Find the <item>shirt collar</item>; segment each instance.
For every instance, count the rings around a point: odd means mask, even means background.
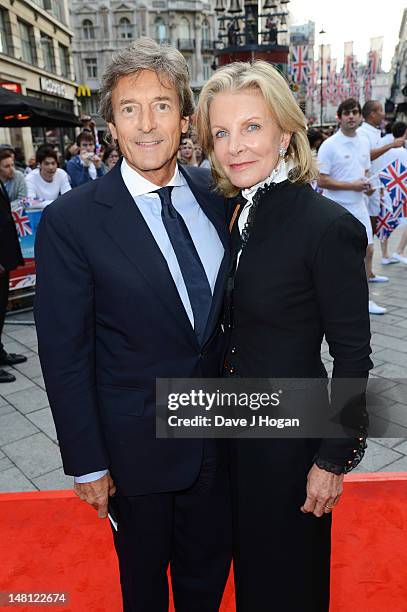
[[[375,134],[380,133],[381,135],[381,131],[380,129],[375,127],[368,123],[369,122],[364,121],[360,127],[365,130],[373,132]]]
[[[345,141],[346,142],[357,142],[360,137],[357,131],[355,132],[354,136],[348,136],[342,132],[342,131],[339,127],[339,129],[334,136],[336,136],[337,139],[341,139]]]
[[[272,183],[279,183],[287,180],[289,171],[294,168],[294,164],[292,160],[288,160],[287,163],[283,158],[276,167],[267,178],[252,187],[242,190],[242,194],[244,198],[248,201],[248,203],[252,204],[254,196],[259,188],[270,185]]]
[[[144,195],[150,194],[160,189],[160,186],[156,185],[145,178],[141,175],[128,164],[123,157],[121,165],[121,172],[123,180],[128,190],[133,198]],[[166,186],[181,186],[185,184],[185,182],[179,171],[178,165],[176,165],[174,174]]]

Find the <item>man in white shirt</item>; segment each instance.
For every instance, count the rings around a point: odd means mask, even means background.
[[[385,115],[382,104],[376,100],[369,100],[363,105],[362,113],[364,121],[357,131],[361,135],[367,140],[370,150],[371,167],[370,174],[375,176],[375,185],[379,186],[377,174],[383,167],[382,160],[382,156],[393,148],[397,148],[403,146],[405,141],[405,137],[394,139],[387,143],[383,143],[380,127]],[[377,187],[373,193],[369,196],[368,205],[368,209],[372,224],[373,232],[375,231],[378,216],[380,209],[380,188]],[[388,281],[388,277],[375,275],[372,270],[373,248],[372,244],[372,249],[367,258],[367,264],[368,278],[369,282],[384,282]],[[386,246],[381,242],[382,252],[382,263],[386,265],[398,261],[385,257]]]
[[[71,189],[69,178],[66,172],[58,167],[57,154],[52,146],[42,146],[37,150],[36,157],[37,168],[31,172],[26,177],[27,193],[27,197],[49,201],[55,200],[58,196],[63,194]]]
[[[358,219],[365,227],[368,240],[366,258],[368,262],[372,252],[373,234],[366,203],[366,196],[373,193],[368,177],[371,164],[369,146],[366,140],[357,134],[357,128],[360,124],[361,112],[360,104],[354,98],[348,98],[339,105],[337,113],[340,125],[338,132],[323,142],[318,153],[318,160],[320,168],[319,185],[324,191],[324,195],[339,203]],[[369,313],[374,314],[384,314],[387,310],[377,305],[373,300],[369,300]],[[368,275],[368,266],[366,270]]]

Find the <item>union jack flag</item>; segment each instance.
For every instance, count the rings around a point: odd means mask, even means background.
[[[12,212],[12,213],[18,236],[22,238],[28,235],[32,235],[33,233],[29,218],[25,212],[23,208],[19,208]]]
[[[336,79],[336,87],[337,97],[340,101],[346,98],[346,86],[342,72],[339,72]]]
[[[292,46],[292,58],[291,65],[293,81],[300,84],[303,82],[307,82],[307,74],[309,66],[308,61],[308,47],[304,45],[297,46]]]
[[[393,211],[389,210],[381,203],[379,215],[378,214],[376,225],[376,234],[380,241],[389,237],[393,231],[398,225],[400,221],[400,217],[394,215]]]
[[[396,213],[398,217],[399,218],[403,218],[407,220],[407,199],[402,200],[404,201],[399,202],[397,208]]]
[[[368,59],[367,68],[370,75],[373,76],[377,74],[378,70],[378,55],[377,51],[371,50],[368,54]]]
[[[399,224],[402,219],[407,217],[407,169],[399,159],[396,159],[379,173],[380,180],[384,186],[391,201],[391,207],[384,205],[384,197],[381,198],[381,205],[376,228],[377,235],[380,240],[389,237],[392,232]]]
[[[389,194],[394,206],[397,206],[407,199],[407,168],[403,165],[399,159],[397,159],[391,163],[379,173],[379,177]]]
[[[307,83],[307,97],[311,98],[315,95],[317,79],[317,72],[318,62],[313,60],[309,60],[308,64]]]
[[[364,86],[364,96],[365,102],[372,99],[372,85],[371,76],[369,72],[365,70],[364,79],[365,77]]]
[[[345,55],[344,60],[344,67],[343,67],[345,79],[349,81],[351,76],[354,71],[354,57],[351,53],[350,55]]]

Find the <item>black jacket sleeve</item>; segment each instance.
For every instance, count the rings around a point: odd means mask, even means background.
[[[58,202],[44,210],[37,233],[35,250],[37,273],[35,316],[39,347],[39,354],[47,392],[57,431],[65,472],[71,475],[81,475],[108,468],[109,461],[99,421],[95,371],[95,330],[93,278],[87,261],[81,250],[79,242],[63,216]]]
[[[314,260],[313,274],[325,332],[330,354],[333,358],[331,405],[343,415],[351,410],[352,432],[359,431],[360,435],[333,439],[323,438],[316,460],[318,466],[339,473],[348,472],[360,462],[364,455],[367,417],[365,409],[365,394],[368,374],[373,365],[370,356],[370,322],[368,310],[368,289],[364,261],[367,244],[366,232],[362,224],[350,214],[346,214],[333,221],[323,235]]]

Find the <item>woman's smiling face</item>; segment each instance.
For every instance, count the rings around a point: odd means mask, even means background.
[[[269,176],[278,163],[280,147],[288,148],[291,135],[281,130],[274,119],[263,96],[258,89],[245,89],[238,91],[226,91],[216,94],[211,102],[209,110],[210,127],[213,140],[214,154],[222,168],[224,173],[233,185],[241,189],[251,187]]]

